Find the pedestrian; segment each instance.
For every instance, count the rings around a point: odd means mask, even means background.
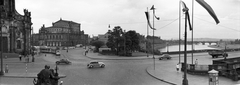
[[[45,68],[42,70],[37,74],[38,80],[39,85],[52,85],[51,82],[50,78],[54,77],[53,76],[52,72],[50,70],[50,66],[49,65],[45,65]]]
[[[29,64],[29,55],[27,55],[27,61]]]
[[[22,56],[23,55],[19,55],[19,58],[21,62]]]
[[[85,50],[85,57],[87,53],[87,50]]]
[[[198,65],[198,59],[195,60],[195,65]]]
[[[179,71],[179,63],[177,63],[176,68],[177,71]]]
[[[53,69],[50,69],[51,73],[52,76],[53,74],[53,76],[50,77],[51,84],[54,85],[58,85],[58,80],[61,78],[57,77],[59,76],[54,74],[58,74],[56,72],[55,73]]]
[[[8,73],[8,64],[6,64],[5,67],[5,73]]]

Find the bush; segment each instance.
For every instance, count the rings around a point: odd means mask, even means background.
[[[105,55],[114,55],[116,53],[114,51],[108,50],[102,50],[102,52],[100,52],[100,54]]]

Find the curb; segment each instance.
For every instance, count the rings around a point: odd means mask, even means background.
[[[151,74],[148,70],[150,67],[147,67],[146,70],[147,73],[151,76],[156,79],[164,82],[172,85],[177,85],[177,84],[170,82],[167,81],[163,79],[157,77]]]
[[[87,57],[91,59],[100,60],[140,60],[153,59],[151,58],[143,58],[133,59],[135,58],[129,59],[124,59],[118,58],[120,59],[112,58],[94,58],[87,56],[89,55],[84,55],[84,51],[82,54],[82,55]]]
[[[151,58],[144,58],[132,59],[124,59],[118,58],[120,59],[112,58],[93,58],[86,55],[83,55],[91,59],[102,60],[140,60],[153,59]]]
[[[30,73],[26,75],[24,75],[25,73],[21,74],[17,74],[7,75],[0,76],[0,77],[11,78],[37,78],[37,74]],[[59,78],[66,78],[68,76],[61,74],[59,74]]]

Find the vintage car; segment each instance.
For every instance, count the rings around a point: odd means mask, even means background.
[[[62,63],[65,64],[72,64],[70,63],[72,62],[67,59],[61,59],[58,61],[56,61],[57,66],[58,65]]]
[[[102,62],[94,61],[90,61],[89,65],[88,63],[87,66],[88,68],[99,67],[104,68],[105,66],[106,65]]]
[[[167,59],[171,59],[171,56],[168,54],[163,54],[160,58],[159,56],[159,60]]]
[[[57,55],[55,56],[60,56],[61,54],[59,50],[57,50],[55,54]]]

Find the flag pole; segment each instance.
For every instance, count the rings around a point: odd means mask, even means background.
[[[191,27],[188,10],[189,12],[189,10],[186,5],[183,1],[181,1],[183,6],[183,11],[185,14],[185,25],[184,40],[184,67],[183,65],[184,69],[184,73],[183,78],[182,85],[188,85],[187,74],[186,75],[187,71],[187,22],[189,22],[189,27],[191,31],[192,28]]]
[[[153,54],[154,66],[154,71],[155,69],[155,63],[154,50],[154,21],[155,11],[154,4],[152,8],[154,9],[152,9],[153,11]]]
[[[149,52],[148,48],[147,44],[148,46],[148,39],[147,39],[146,44],[147,57],[149,57],[148,52]],[[149,33],[148,35],[149,31],[149,27],[147,22],[147,37],[146,38],[148,37]],[[148,6],[147,8],[147,13],[148,11]]]
[[[181,56],[180,58],[181,55],[180,53],[181,49],[181,0],[179,2],[179,65],[181,62]]]
[[[192,58],[192,65],[193,63],[193,53],[194,49],[193,36],[193,28],[192,30],[192,54],[191,52]],[[192,29],[193,27],[193,21],[194,9],[194,0],[192,0]],[[189,20],[189,22],[190,22],[190,21]]]

